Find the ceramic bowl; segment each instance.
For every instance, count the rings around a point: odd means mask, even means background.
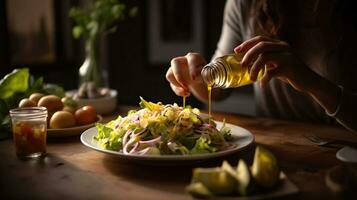
[[[96,110],[98,114],[109,114],[113,112],[116,108],[117,104],[117,91],[112,89],[111,89],[108,95],[104,97],[92,99],[78,99],[76,100],[81,108],[83,106],[89,105],[93,106]],[[68,96],[72,96],[78,91],[76,90],[70,90],[72,91],[67,91],[66,94]]]

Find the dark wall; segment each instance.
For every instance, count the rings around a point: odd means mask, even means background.
[[[136,17],[127,19],[123,22],[119,22],[117,32],[105,36],[102,44],[104,65],[107,67],[109,74],[110,86],[118,90],[118,102],[124,104],[137,105],[140,96],[153,101],[161,101],[165,103],[170,103],[174,102],[181,103],[182,100],[175,95],[171,90],[165,76],[170,60],[165,63],[157,65],[148,64],[148,51],[147,40],[148,28],[147,19],[148,15],[147,10],[150,0],[124,0],[123,2],[130,6],[136,6],[140,9]],[[68,34],[70,34],[71,21],[69,20],[67,15],[70,5],[78,5],[78,1],[69,0],[65,1],[56,1],[56,17],[58,57],[58,62],[45,65],[10,66],[7,54],[8,52],[6,29],[0,28],[0,40],[1,44],[0,51],[0,63],[1,67],[0,72],[1,77],[15,68],[20,67],[29,67],[32,73],[38,76],[44,76],[46,82],[53,82],[61,85],[67,89],[72,89],[77,87],[77,72],[79,67],[83,61],[83,53],[82,46],[80,41],[71,39],[68,46]],[[200,52],[209,60],[214,51],[221,29],[223,8],[226,1],[214,0],[203,0],[204,36],[204,52]],[[6,27],[5,1],[0,1],[2,5],[0,9],[0,27]],[[199,102],[192,97],[188,99],[188,103],[196,106],[200,106]],[[66,54],[69,51],[73,52],[71,57]],[[186,14],[184,9],[181,14]]]
[[[4,1],[0,1],[0,72],[1,78],[8,70],[9,63],[8,60],[9,55],[8,46],[7,28],[6,21],[7,20],[6,13],[6,2]]]
[[[11,63],[10,54],[10,48],[11,42],[9,39],[11,34],[8,30],[7,12],[6,7],[7,9],[6,1],[0,1],[0,77],[2,77],[16,68],[29,68],[32,75],[38,77],[43,75],[45,82],[55,83],[67,89],[72,89],[77,86],[78,78],[77,71],[83,59],[80,42],[72,39],[71,32],[71,22],[68,17],[68,12],[71,5],[77,5],[78,1],[67,0],[61,1],[55,0],[53,5],[55,30],[55,40],[56,58],[54,62],[48,63]],[[67,52],[73,52],[69,57]]]
[[[154,101],[160,101],[169,103],[174,102],[181,103],[182,100],[175,95],[171,90],[168,83],[165,78],[166,72],[170,64],[170,60],[160,65],[152,65],[148,63],[147,53],[148,47],[146,42],[148,30],[146,6],[150,1],[134,1],[139,8],[139,14],[134,18],[121,23],[117,32],[108,36],[108,51],[110,71],[110,85],[119,91],[119,102],[130,104],[138,102],[138,95]],[[203,14],[205,19],[205,29],[204,33],[205,43],[204,41],[205,50],[202,54],[209,60],[215,49],[221,30],[223,9],[225,1],[212,0],[204,1],[204,10]],[[193,97],[188,99],[188,103],[196,106],[200,106],[199,102]],[[133,1],[125,1],[129,3]]]

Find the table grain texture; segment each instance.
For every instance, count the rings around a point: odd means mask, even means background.
[[[336,138],[357,141],[357,136],[341,127],[306,123],[276,120],[265,118],[258,118],[220,113],[214,113],[215,120],[221,120],[225,118],[227,122],[240,126],[252,132],[255,137],[255,144],[240,152],[223,158],[211,160],[187,166],[150,166],[126,162],[115,157],[94,151],[81,144],[79,136],[48,141],[47,148],[48,155],[44,159],[34,160],[21,160],[16,157],[13,143],[11,139],[0,141],[0,199],[120,199],[127,200],[131,199],[158,200],[186,200],[192,198],[184,192],[184,187],[189,183],[193,167],[211,167],[220,165],[223,159],[229,160],[234,166],[241,157],[250,163],[253,156],[254,145],[258,144],[266,147],[272,151],[278,159],[281,167],[288,177],[300,189],[300,194],[293,198],[298,199],[330,199],[332,196],[325,183],[325,175],[327,170],[342,163],[335,158],[337,149],[333,148],[319,147],[312,144],[302,135],[311,134],[328,138]],[[120,106],[116,114],[125,114],[130,107]],[[103,117],[106,121],[113,119],[116,115]]]

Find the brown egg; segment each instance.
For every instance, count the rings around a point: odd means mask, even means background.
[[[54,95],[49,95],[42,97],[39,101],[37,105],[40,106],[46,107],[49,112],[55,112],[61,110],[62,110],[63,106],[64,106],[60,98]]]
[[[29,99],[36,103],[36,105],[37,105],[40,99],[44,96],[46,96],[44,94],[40,93],[34,93],[30,95]]]
[[[67,128],[75,126],[76,122],[74,115],[67,111],[56,111],[52,116],[50,120],[50,128],[54,129],[59,128]]]
[[[23,99],[19,102],[19,106],[20,108],[29,107],[36,107],[36,103],[33,101],[27,98],[24,99]]]

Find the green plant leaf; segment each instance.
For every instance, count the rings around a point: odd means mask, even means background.
[[[0,98],[2,99],[6,99],[13,96],[15,93],[20,92],[24,92],[28,89],[29,85],[28,82],[30,74],[29,75],[29,70],[26,68],[22,69],[16,69],[12,72],[4,77],[0,82]]]
[[[83,27],[79,26],[75,26],[73,29],[72,33],[74,38],[78,39],[82,34],[83,32]]]
[[[117,22],[125,20],[125,16],[128,15],[132,17],[136,15],[138,11],[137,7],[131,8],[127,14],[126,9],[126,5],[115,0],[97,0],[86,8],[71,8],[69,15],[74,21],[77,26],[73,27],[72,33],[75,38],[84,37],[88,38],[95,37],[106,31],[113,32],[115,31],[117,26]]]
[[[135,17],[136,16],[138,12],[138,8],[137,7],[133,7],[135,8],[130,9],[129,14],[130,17]]]

